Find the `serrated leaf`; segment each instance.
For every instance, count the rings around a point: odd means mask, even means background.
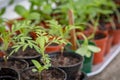
[[[37,41],[41,49],[43,49],[45,46],[45,37],[43,36],[38,38],[37,37]]]
[[[25,44],[22,49],[24,52],[26,49],[29,45],[30,44]]]
[[[100,52],[101,50],[99,47],[91,45],[88,45],[88,49],[91,51],[97,53],[95,52]]]

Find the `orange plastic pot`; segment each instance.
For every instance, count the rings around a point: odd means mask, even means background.
[[[111,30],[110,33],[113,37],[112,45],[115,45],[120,43],[120,29],[116,29],[118,30]]]
[[[100,31],[96,32],[95,36],[98,36],[99,33],[99,35],[103,35],[105,36],[99,39],[96,39],[94,40],[95,44],[102,50],[99,52],[94,54],[93,64],[98,64],[104,61],[104,56],[106,49],[107,42],[108,38],[108,34],[104,32]]]
[[[5,54],[1,51],[0,52],[0,58],[2,58]]]
[[[111,36],[109,35],[107,42],[105,54],[106,55],[109,53],[112,46],[113,36]]]
[[[47,47],[45,51],[47,53],[57,52],[61,50],[62,46],[63,45],[51,45]]]

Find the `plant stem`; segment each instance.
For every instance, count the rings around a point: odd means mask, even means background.
[[[72,49],[75,50],[77,49],[76,38],[75,29],[72,29],[70,32],[71,37],[70,40],[72,44]],[[70,25],[74,25],[74,20],[73,11],[71,9],[68,11],[69,23]]]
[[[42,79],[41,75],[41,72],[38,72],[38,79],[41,80],[42,80],[41,77]]]

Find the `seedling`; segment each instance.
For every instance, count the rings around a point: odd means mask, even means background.
[[[41,60],[43,64],[42,66],[38,61],[34,60],[32,60],[33,64],[35,65],[36,69],[33,69],[33,71],[37,71],[39,73],[38,78],[39,76],[39,80],[41,80],[41,76],[40,75],[43,70],[49,69],[50,65],[51,67],[50,59],[48,55],[49,54],[45,54],[45,50],[49,45],[53,43],[60,44],[64,44],[67,42],[63,41],[65,40],[60,37],[54,37],[51,35],[50,35],[47,33],[40,30],[36,30],[38,31],[35,33],[37,33],[37,37],[36,40],[35,40],[39,47],[39,51],[42,57],[41,56]]]
[[[31,37],[27,37],[25,36],[29,36],[29,32],[35,29],[36,29],[36,28],[33,28],[32,25],[30,27],[30,22],[28,21],[24,21],[22,22],[18,22],[20,23],[16,22],[12,27],[12,28],[7,30],[5,25],[2,25],[1,23],[0,30],[0,37],[2,40],[2,47],[1,45],[0,50],[4,52],[5,54],[4,59],[6,63],[7,61],[7,59],[11,56],[14,51],[14,49],[11,54],[7,54],[6,52],[8,49],[10,47],[14,45],[15,46],[17,46],[16,44],[23,44],[18,42],[20,41],[23,42],[24,44],[27,38],[28,40],[32,38]],[[16,49],[15,52],[19,51],[17,50],[22,46],[18,46],[18,47],[20,47]],[[17,33],[18,31],[19,33],[20,34]],[[38,28],[37,26],[37,28],[37,30]]]
[[[79,33],[79,35],[81,35],[84,39],[82,43],[78,42],[80,41],[77,42],[78,46],[78,48],[75,52],[83,56],[90,57],[91,57],[92,53],[96,53],[100,51],[100,47],[99,49],[97,46],[90,44],[89,45],[89,40],[87,38],[83,33]]]

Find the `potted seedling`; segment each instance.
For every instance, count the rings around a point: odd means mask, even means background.
[[[83,38],[83,40],[81,39],[82,40],[78,39],[78,44],[77,42],[78,46],[77,44],[78,48],[75,52],[83,56],[84,56],[84,60],[82,70],[83,71],[87,73],[90,73],[92,71],[93,57],[94,53],[99,52],[100,52],[100,48],[97,47],[94,42],[90,41],[82,32],[80,33],[79,31],[79,36],[80,34]]]
[[[51,58],[52,64],[53,66],[61,68],[66,71],[66,72],[68,76],[67,80],[71,79],[75,79],[75,76],[79,75],[77,74],[81,65],[83,60],[82,56],[80,56],[80,55],[73,52],[67,51],[67,52],[62,50],[64,49],[62,47],[61,50],[62,51],[56,52],[49,54]],[[50,34],[56,36],[60,36],[65,39],[69,41],[70,37],[69,34],[70,36],[69,32],[70,34],[70,30],[74,29],[75,27],[73,26],[67,26],[63,27],[59,24],[58,23],[58,22],[54,20],[49,20],[51,21],[47,21],[49,22],[49,26],[50,30],[46,31]],[[76,28],[80,28],[81,27],[76,27]]]
[[[39,80],[45,80],[49,78],[51,79],[49,80],[53,80],[53,78],[56,80],[58,80],[58,76],[61,77],[60,80],[66,80],[66,74],[62,71],[59,69],[57,69],[57,74],[56,72],[56,68],[51,68],[49,69],[50,65],[51,67],[50,59],[48,55],[49,54],[45,54],[45,48],[51,44],[53,43],[62,44],[64,43],[64,40],[60,37],[53,37],[51,40],[52,35],[50,35],[43,30],[38,29],[36,32],[37,38],[35,40],[29,40],[29,39],[30,38],[26,38],[26,42],[28,42],[28,39],[29,41],[28,45],[27,43],[22,43],[20,44],[22,45],[13,46],[13,52],[11,53],[16,52],[16,50],[21,48],[21,46],[24,51],[26,49],[29,44],[30,47],[34,47],[35,49],[41,56],[40,60],[41,64],[36,60],[32,60],[32,61],[35,66],[36,67],[32,67],[23,71],[21,74],[23,80],[27,80],[31,79],[31,75],[32,77],[32,79]],[[59,75],[56,77],[53,75],[55,74]],[[53,77],[51,77],[47,75],[51,75]],[[49,70],[47,70],[48,68]]]
[[[28,67],[27,61],[26,63],[24,60],[20,60],[11,58],[9,58],[8,54],[10,54],[6,51],[14,44],[12,44],[13,36],[16,36],[16,29],[14,29],[11,31],[12,30],[7,30],[5,25],[1,25],[3,26],[0,26],[0,37],[2,41],[2,43],[0,47],[0,49],[4,54],[4,55],[1,59],[0,57],[0,62],[1,72],[2,70],[5,71],[3,70],[7,71],[4,69],[8,69],[8,70],[12,71],[12,70],[13,69],[17,71],[21,71],[26,68]],[[16,76],[16,78],[17,76],[19,80],[19,74],[16,74],[17,72],[13,71],[13,72],[14,72],[16,73],[13,73],[11,72],[12,75],[13,74],[17,75]],[[7,75],[8,78],[10,76],[8,75]],[[14,75],[13,75],[13,79],[15,76]],[[7,73],[6,71],[5,74],[7,74]],[[3,75],[2,73],[1,75]],[[4,79],[3,77],[2,79]],[[8,73],[9,74],[10,74],[10,73]],[[12,76],[11,77],[12,79]]]
[[[20,33],[19,34],[16,34],[18,35],[13,37],[14,45],[16,45],[7,51],[10,52],[11,58],[19,59],[24,60],[25,60],[29,63],[30,67],[32,65],[31,60],[32,59],[36,59],[36,60],[40,58],[40,57],[39,53],[38,55],[34,47],[31,47],[35,45],[35,43],[31,40],[33,40],[33,36],[31,36],[31,33],[34,33],[35,31],[40,29],[40,27],[38,26],[34,26],[34,24],[31,24],[31,21],[21,21],[23,22],[18,22],[13,26],[12,27],[13,30],[15,25],[15,29],[18,28],[18,30],[16,30]],[[15,47],[17,47],[21,48],[22,49],[11,50],[15,48]],[[20,47],[23,47],[23,45],[25,49],[23,49]]]
[[[56,20],[49,20],[48,22],[47,20],[49,28],[48,29],[44,29],[50,34],[51,34],[56,37],[59,36],[60,36],[65,39],[68,40],[69,40],[69,31],[74,28],[73,26],[64,26],[64,28],[61,24],[60,26]],[[49,49],[50,51],[52,49],[51,53],[52,52],[55,51],[53,52],[58,51],[62,50],[61,49],[64,45],[51,45],[46,48],[47,53]],[[76,28],[80,28],[78,27],[76,27]]]

